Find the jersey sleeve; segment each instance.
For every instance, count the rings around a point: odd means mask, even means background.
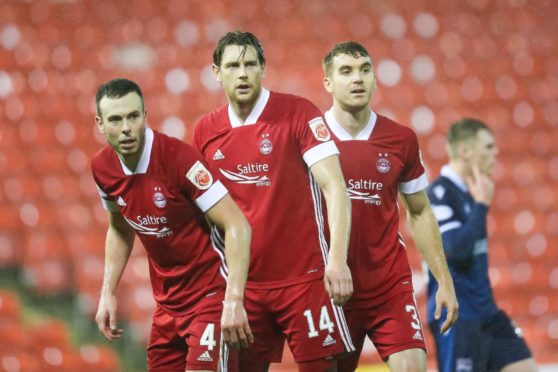
[[[410,194],[418,192],[425,189],[428,185],[428,180],[426,175],[418,142],[418,139],[416,135],[413,131],[409,130],[410,135],[407,141],[407,150],[405,156],[405,165],[400,177],[398,185],[399,191],[404,194]]]
[[[446,256],[449,262],[462,262],[468,260],[477,252],[486,251],[486,221],[488,210],[488,206],[478,203],[474,203],[469,214],[464,217],[458,217],[464,214],[461,212],[462,206],[458,205],[459,199],[452,195],[452,190],[440,184],[434,184],[428,191],[428,195],[432,208],[432,210],[438,222],[441,235]]]
[[[100,196],[103,207],[109,212],[119,212],[119,209],[117,204],[109,198],[107,194],[100,188],[98,184],[96,184],[97,189]]]
[[[338,155],[339,152],[331,137],[330,133],[318,108],[309,101],[301,99],[296,105],[296,111],[293,116],[294,133],[302,155],[305,162],[309,168],[316,163],[323,159],[332,155]]]
[[[207,164],[199,152],[185,144],[180,154],[179,164],[182,164],[180,177],[181,179],[181,184],[187,195],[198,207],[201,211],[205,213],[227,194],[227,189],[221,182],[212,175]]]

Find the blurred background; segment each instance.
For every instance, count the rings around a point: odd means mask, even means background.
[[[321,59],[336,42],[353,39],[365,45],[373,56],[378,85],[372,108],[416,130],[432,180],[446,160],[443,135],[450,122],[466,114],[486,121],[494,130],[501,153],[495,176],[497,189],[489,220],[491,277],[498,303],[520,325],[537,361],[548,370],[558,370],[558,55],[555,43],[558,38],[558,4],[552,0],[342,0],[222,0],[129,0],[0,0],[0,371],[145,371],[145,350],[153,305],[144,248],[136,245],[119,289],[120,322],[126,330],[125,339],[111,344],[101,338],[93,321],[103,274],[104,238],[108,221],[90,175],[89,160],[105,143],[94,126],[94,95],[99,84],[117,76],[136,80],[143,88],[150,126],[190,143],[197,118],[225,103],[225,97],[211,72],[212,51],[220,35],[235,28],[253,32],[262,41],[268,62],[265,87],[308,97],[324,111],[332,104],[322,85]],[[415,247],[407,237],[421,317],[425,319],[425,277]],[[374,347],[368,344],[362,359],[362,371],[384,370]],[[290,354],[286,351],[284,365],[274,367],[273,371],[295,371]],[[429,333],[428,366],[435,371],[435,350]]]

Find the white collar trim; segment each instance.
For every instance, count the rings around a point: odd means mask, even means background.
[[[452,169],[448,164],[445,164],[441,169],[441,170],[440,174],[445,177],[449,179],[462,190],[466,192],[468,191],[468,188],[466,184],[459,174]]]
[[[146,127],[145,132],[145,141],[143,150],[135,172],[131,171],[124,163],[120,156],[118,156],[122,167],[122,169],[126,176],[137,174],[146,174],[149,164],[152,147],[154,136],[153,129]]]
[[[267,104],[270,95],[270,91],[262,87],[261,90],[260,95],[257,101],[252,110],[244,122],[244,124],[241,120],[236,114],[232,108],[231,104],[229,102],[228,109],[228,113],[230,122],[232,127],[234,128],[246,125],[252,125],[256,123]]]
[[[374,111],[370,110],[370,116],[368,121],[364,128],[353,138],[342,126],[335,117],[333,113],[333,107],[325,113],[325,118],[327,123],[331,130],[339,140],[343,141],[354,140],[368,140],[372,133],[376,123],[377,119],[377,115]]]

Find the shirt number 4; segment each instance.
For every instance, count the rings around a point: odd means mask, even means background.
[[[214,330],[215,328],[213,323],[208,323],[200,339],[200,345],[203,346],[207,346],[207,347],[209,351],[213,350],[216,345],[216,343],[214,335]]]
[[[319,330],[326,330],[330,333],[333,333],[334,329],[334,323],[332,322],[328,312],[327,306],[322,306],[320,313],[319,320]],[[312,311],[309,309],[304,311],[303,315],[305,316],[307,321],[309,330],[308,335],[309,338],[317,337],[319,334],[315,327],[314,319],[313,318]]]

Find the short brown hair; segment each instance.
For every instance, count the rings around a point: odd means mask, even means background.
[[[351,41],[345,41],[337,44],[326,54],[323,60],[323,64],[324,72],[326,76],[330,76],[331,72],[331,67],[333,59],[336,56],[342,54],[350,55],[356,58],[363,57],[370,57],[370,56],[366,48],[357,42]]]
[[[455,157],[456,153],[457,145],[466,141],[476,138],[479,131],[486,130],[492,134],[492,131],[485,123],[477,119],[466,117],[452,123],[447,133],[446,140],[447,138],[448,149],[450,157]]]
[[[216,46],[214,50],[213,57],[213,62],[216,66],[220,66],[225,48],[230,45],[236,45],[245,47],[250,46],[254,47],[258,56],[258,60],[261,65],[265,65],[266,61],[263,48],[259,40],[252,33],[236,30],[227,33],[221,37]]]
[[[144,102],[143,95],[141,89],[138,84],[131,80],[123,78],[116,78],[106,82],[99,87],[96,96],[96,104],[97,114],[101,117],[100,102],[103,97],[112,98],[120,98],[130,93],[134,92],[138,94],[140,98],[142,103],[142,107],[144,107]]]

